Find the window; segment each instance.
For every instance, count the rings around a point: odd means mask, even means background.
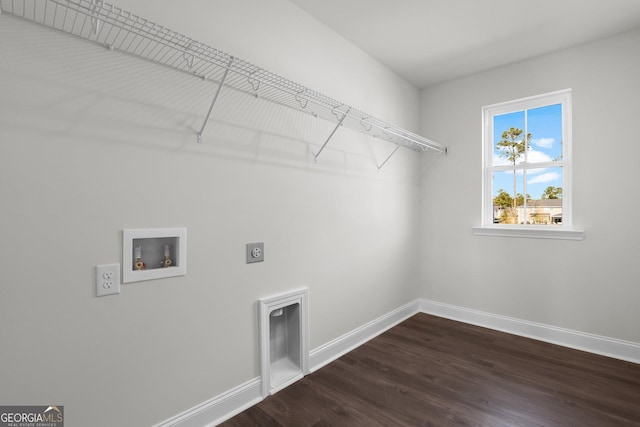
[[[556,92],[483,107],[483,196],[482,227],[474,228],[474,234],[526,237],[583,239],[583,233],[572,229],[571,178],[571,90]]]

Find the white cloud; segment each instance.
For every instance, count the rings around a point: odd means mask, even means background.
[[[533,139],[531,140],[531,144],[539,147],[548,149],[552,147],[555,142],[555,138],[540,138],[538,139]]]
[[[528,159],[529,163],[549,162],[553,161],[553,158],[543,152],[532,149],[528,152]]]
[[[548,172],[536,176],[532,178],[526,183],[531,184],[545,183],[558,180],[562,178],[561,177],[560,173],[556,172]]]
[[[527,158],[529,163],[533,163],[550,162],[554,159],[547,154],[540,151],[534,149],[530,149],[527,154]],[[494,155],[494,161],[493,165],[496,166],[509,165],[513,164],[505,159],[505,158]],[[524,156],[523,154],[517,162],[518,165],[524,161]]]
[[[505,158],[494,155],[493,164],[495,166],[511,165],[512,163],[510,162],[506,159]]]

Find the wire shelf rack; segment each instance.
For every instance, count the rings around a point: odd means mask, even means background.
[[[395,151],[401,146],[420,151],[432,149],[446,154],[446,147],[436,142],[383,121],[334,99],[174,31],[100,0],[0,0],[0,13],[7,13],[102,45],[111,50],[121,51],[185,73],[216,83],[218,87],[201,129],[197,135],[199,143],[210,116],[222,88],[231,88],[336,123],[335,127],[316,156],[317,159],[340,125],[398,145]]]

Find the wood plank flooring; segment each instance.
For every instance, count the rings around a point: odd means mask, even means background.
[[[640,426],[640,365],[562,347],[424,314],[417,314],[362,346],[225,422],[223,427],[268,426],[322,427],[331,426],[588,426],[600,427]]]

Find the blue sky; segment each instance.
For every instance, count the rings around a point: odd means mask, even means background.
[[[548,106],[517,112],[494,116],[494,156],[493,165],[502,165],[511,164],[506,160],[498,155],[499,151],[495,149],[496,144],[501,140],[502,133],[512,127],[525,130],[525,113],[527,130],[532,135],[527,157],[529,163],[547,162],[559,159],[562,153],[562,115],[561,104]],[[548,167],[531,169],[527,171],[527,193],[534,199],[539,199],[548,186],[562,187],[562,167]],[[512,195],[513,191],[513,172],[494,172],[494,180],[493,195],[497,195],[499,189],[503,189]],[[516,175],[518,193],[524,194],[524,174],[520,170]],[[524,156],[519,159],[518,163],[524,161]]]

